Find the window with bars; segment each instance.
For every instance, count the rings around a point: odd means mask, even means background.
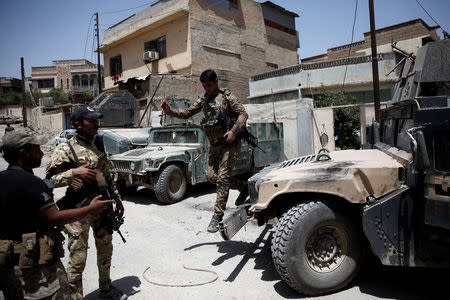
[[[52,79],[44,79],[42,80],[38,80],[38,88],[54,88],[54,80]]]
[[[154,40],[145,42],[144,45],[144,50],[145,52],[149,51],[153,51],[158,52],[160,60],[162,58],[163,58],[167,57],[166,46],[166,36],[162,36]]]

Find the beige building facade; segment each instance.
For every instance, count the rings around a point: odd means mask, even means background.
[[[52,61],[52,66],[46,66],[32,67],[31,76],[31,84],[33,90],[38,89],[40,92],[45,93],[49,92],[52,88],[57,88],[61,89],[65,92],[71,92],[75,94],[87,91],[92,91],[96,96],[98,93],[98,70],[97,65],[85,59],[76,59],[72,60],[58,60]],[[103,78],[103,68],[101,65],[101,75]]]
[[[201,72],[207,69],[213,69],[217,72],[222,87],[229,88],[245,103],[249,94],[248,81],[251,76],[298,63],[297,49],[299,44],[297,32],[295,28],[295,19],[298,15],[268,1],[261,3],[251,0],[168,0],[157,2],[145,9],[111,27],[105,31],[102,46],[99,51],[104,54],[105,74],[105,89],[127,89],[139,99],[150,98],[164,74],[164,77],[156,94],[157,100],[165,96],[175,95],[180,98],[195,99],[204,93],[198,79]]]

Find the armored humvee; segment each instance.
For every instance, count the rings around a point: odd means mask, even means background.
[[[417,56],[406,59],[400,76],[395,86],[392,100],[381,113],[381,123],[372,125],[373,141],[371,149],[328,152],[324,150],[316,154],[295,158],[264,169],[249,179],[250,202],[238,208],[220,223],[220,231],[224,239],[229,239],[252,217],[262,226],[274,217],[279,219],[272,236],[271,248],[274,265],[283,280],[294,289],[304,294],[313,295],[334,291],[347,285],[357,273],[365,250],[371,250],[385,266],[450,267],[450,192],[449,188],[450,160],[450,107],[448,98],[450,77],[450,41],[430,42],[418,50]]]
[[[160,127],[155,127],[150,130],[147,147],[125,152],[111,157],[114,167],[113,171],[118,185],[122,191],[133,191],[140,185],[154,190],[158,200],[163,203],[174,203],[183,199],[189,185],[195,185],[200,183],[207,182],[207,159],[210,145],[206,135],[198,125],[192,124],[194,120],[188,121],[173,119]],[[259,137],[259,145],[266,153],[255,150],[244,141],[233,172],[233,176],[252,173],[254,169],[261,168],[271,163],[278,162],[284,159],[282,136],[283,138],[282,123],[280,123],[280,132],[278,133],[272,123],[258,123],[249,125],[249,130]],[[178,105],[178,108],[188,106],[187,100],[183,105]]]

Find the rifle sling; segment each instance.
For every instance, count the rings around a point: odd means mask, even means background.
[[[67,143],[71,151],[77,166],[77,167],[81,166],[80,162],[77,155],[76,154],[72,146],[69,141]]]

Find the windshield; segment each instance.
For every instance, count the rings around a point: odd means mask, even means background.
[[[171,143],[198,143],[198,132],[196,131],[188,131],[182,130],[184,131],[157,131],[152,134],[150,142],[158,144],[162,143],[166,144]]]

